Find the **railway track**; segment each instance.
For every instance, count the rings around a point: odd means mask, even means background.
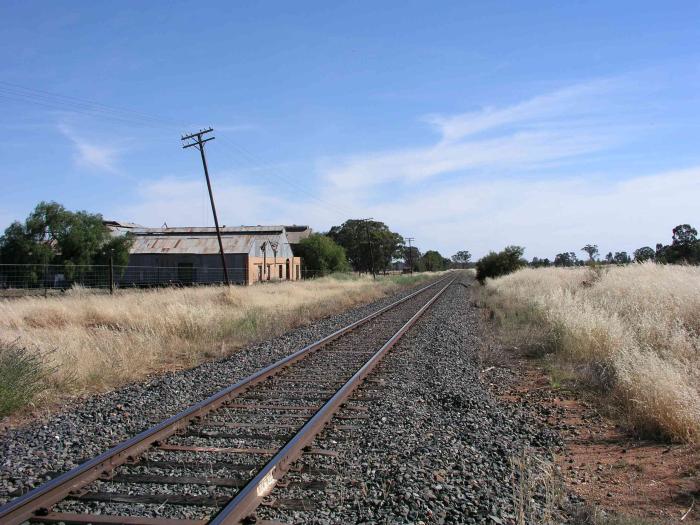
[[[195,405],[0,507],[0,523],[10,525],[24,523],[73,524],[174,525],[233,524],[255,522],[255,510],[277,485],[285,485],[284,477],[302,455],[333,456],[332,450],[312,446],[316,437],[331,421],[340,426],[351,426],[368,417],[361,406],[348,403],[348,399],[384,356],[455,279],[449,275],[355,322],[224,389]],[[297,481],[301,489],[323,491],[322,483]],[[292,509],[296,502],[286,502]]]

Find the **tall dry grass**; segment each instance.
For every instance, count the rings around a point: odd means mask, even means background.
[[[641,434],[660,436],[680,441],[695,442],[700,436],[700,267],[647,264],[620,267],[524,269],[499,279],[487,281],[484,293],[485,301],[495,312],[503,333],[513,341],[539,353],[554,353],[557,365],[571,369],[576,377],[608,396],[630,427]]]
[[[14,341],[41,355],[50,373],[42,399],[46,401],[60,396],[108,390],[153,373],[190,367],[209,359],[229,355],[237,349],[254,341],[272,337],[322,317],[387,296],[403,287],[427,280],[437,274],[418,274],[414,276],[391,276],[377,279],[340,276],[297,282],[288,282],[242,287],[209,287],[120,292],[114,296],[92,294],[88,291],[76,289],[59,298],[28,298],[0,301],[0,340]]]

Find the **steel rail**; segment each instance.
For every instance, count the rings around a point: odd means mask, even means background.
[[[210,521],[208,525],[236,525],[244,522],[272,490],[278,481],[282,479],[288,470],[321,431],[325,425],[331,421],[335,413],[373,370],[384,356],[417,321],[454,281],[454,277],[428,301],[378,350],[370,358],[305,424],[273,457],[258,473],[251,481],[247,483],[229,503]]]
[[[329,343],[449,278],[449,276],[435,281],[388,305],[273,363],[152,427],[128,439],[97,456],[37,487],[0,507],[0,522],[4,525],[17,525],[47,512],[55,504],[82,487],[100,478],[103,473],[107,473],[119,466],[136,458],[147,450],[155,443],[166,439],[187,426],[191,422],[218,408],[226,402],[312,354]]]

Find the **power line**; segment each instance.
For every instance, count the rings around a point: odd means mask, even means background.
[[[35,104],[45,107],[62,109],[94,117],[108,118],[128,123],[155,127],[178,128],[184,127],[185,124],[176,120],[129,109],[105,104],[73,96],[69,96],[23,86],[0,80],[0,98]],[[353,214],[336,203],[317,197],[313,192],[297,182],[292,181],[280,174],[272,172],[267,174],[263,171],[265,177],[272,177],[282,182],[292,189],[307,196],[320,205],[333,212],[340,212],[349,217]],[[260,168],[264,163],[254,154],[244,147],[225,137],[219,137],[219,139],[238,151],[243,160],[253,167]],[[228,152],[224,149],[224,154],[228,156]]]

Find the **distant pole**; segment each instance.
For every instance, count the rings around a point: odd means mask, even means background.
[[[48,277],[48,258],[45,254],[44,259],[44,274],[43,278],[44,284],[44,295],[45,299],[47,297]]]
[[[279,246],[277,242],[275,242],[270,244],[273,251],[273,267],[276,269],[273,271],[277,272],[277,265],[276,261],[277,251]]]
[[[370,258],[370,265],[373,278],[376,280],[376,275],[374,265],[372,244],[368,226],[368,221],[374,220],[372,218],[360,219],[364,222],[367,240],[369,246]]]
[[[214,219],[224,276],[225,284],[230,285],[223,246],[216,209],[205,155],[204,147],[204,143],[215,139],[213,136],[203,140],[202,136],[213,131],[212,127],[183,137],[182,136],[181,141],[193,140],[193,142],[184,145],[183,149],[191,147],[197,147],[200,152],[206,180],[212,210]]]
[[[411,242],[415,240],[415,238],[409,237],[406,238],[409,244],[409,261],[410,273],[412,276],[413,272],[412,255],[412,249]]]
[[[115,285],[114,280],[114,267],[113,256],[110,252],[109,267],[109,282],[110,294],[114,294]]]
[[[262,279],[263,281],[267,280],[266,271],[267,273],[266,254],[266,244],[267,243],[263,242],[261,249],[263,253],[263,262]]]

